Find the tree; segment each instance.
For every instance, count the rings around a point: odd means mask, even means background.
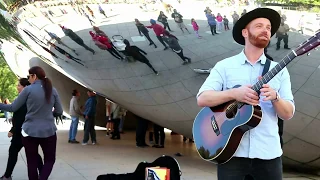
[[[11,70],[7,64],[2,53],[0,51],[0,97],[2,100],[6,98],[8,98],[11,102],[15,99],[17,95],[17,91],[16,87],[17,83],[17,78],[13,72]]]

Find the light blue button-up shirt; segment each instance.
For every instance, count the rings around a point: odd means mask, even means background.
[[[245,134],[234,156],[238,157],[253,158],[257,158],[267,160],[276,158],[282,156],[282,151],[280,143],[280,138],[278,132],[278,119],[277,114],[271,102],[272,101],[263,101],[264,96],[260,95],[260,105],[263,113],[261,122],[257,127],[252,129]],[[258,81],[258,77],[261,76],[266,59],[264,53],[255,64],[251,64],[247,59],[247,58],[243,51],[237,55],[223,60],[217,63],[211,71],[209,75],[197,94],[197,97],[203,92],[207,90],[223,91],[232,88],[236,85],[243,85],[254,84]],[[293,97],[291,89],[290,75],[289,74],[287,68],[283,68],[268,84],[278,93],[281,98],[290,102],[294,105]],[[271,61],[270,70],[279,63]]]

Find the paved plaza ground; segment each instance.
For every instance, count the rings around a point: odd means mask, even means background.
[[[59,125],[57,148],[57,156],[54,168],[49,180],[95,180],[98,175],[110,173],[124,173],[133,172],[137,166],[141,161],[146,161],[151,162],[162,155],[167,155],[175,157],[181,166],[182,174],[182,180],[216,180],[216,168],[214,164],[201,160],[197,154],[193,143],[183,143],[181,135],[171,135],[167,131],[166,136],[165,149],[147,148],[137,148],[135,145],[135,132],[128,132],[122,135],[121,140],[112,140],[105,136],[105,132],[103,128],[97,128],[97,137],[98,145],[93,145],[89,144],[86,146],[79,144],[71,144],[67,143],[68,137],[68,133],[69,121],[65,121],[63,125]],[[6,166],[8,149],[10,144],[10,140],[7,136],[7,131],[11,125],[3,123],[3,119],[0,119],[0,173],[3,173]],[[13,176],[13,180],[27,180],[27,174],[26,159],[24,149],[22,149],[19,155],[18,162],[14,171]],[[289,172],[284,172],[284,180],[320,180],[320,177]],[[83,126],[79,126],[79,132],[76,139],[81,140],[83,136]],[[173,154],[179,152],[184,156],[178,157]]]

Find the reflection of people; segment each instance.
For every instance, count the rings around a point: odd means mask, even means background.
[[[146,64],[157,76],[158,74],[158,73],[150,63],[148,59],[142,54],[143,52],[146,56],[147,54],[147,53],[141,49],[136,46],[131,46],[128,40],[126,38],[124,41],[124,44],[126,44],[125,52],[130,56],[132,56],[135,60],[140,61],[140,62]]]
[[[52,38],[53,39],[57,41],[58,43],[59,44],[60,44],[66,47],[72,51],[77,55],[78,55],[75,50],[66,45],[61,39],[61,38],[56,35],[55,33],[49,32],[46,30],[43,31],[47,32],[51,39],[49,40],[50,42]]]
[[[190,34],[189,30],[188,30],[183,21],[183,16],[179,13],[178,13],[176,9],[172,10],[174,11],[171,15],[172,19],[173,17],[178,27],[178,29],[179,27],[184,34],[183,28],[184,29]]]
[[[63,26],[59,24],[59,25],[66,36],[67,36],[75,42],[86,49],[87,50],[93,53],[94,55],[95,53],[95,51],[86,45],[82,39],[75,33],[70,29],[65,27],[66,26]]]
[[[95,44],[97,46],[101,49],[103,50],[107,50],[111,55],[120,60],[124,60],[124,58],[114,49],[109,41],[109,38],[105,37],[107,36],[102,36],[95,34],[91,31],[89,31],[90,36],[91,34],[92,40]]]
[[[155,48],[157,48],[156,44],[153,42],[149,35],[149,31],[148,30],[144,25],[145,24],[143,24],[137,19],[135,19],[136,26],[141,37],[142,35],[142,34],[147,38],[150,43],[149,45],[152,46],[150,45],[154,45]]]
[[[154,31],[156,35],[156,36],[161,44],[165,47],[164,50],[167,50],[168,48],[166,44],[164,42],[161,36],[161,35],[164,31],[164,29],[161,25],[157,24],[155,20],[152,19],[150,20],[151,26],[145,26],[148,28],[152,28]]]
[[[83,66],[85,65],[82,63],[81,64],[82,60],[79,59],[74,57],[70,54],[68,53],[64,50],[58,46],[54,44],[49,41],[48,40],[48,44],[49,44],[55,49],[59,52],[64,55],[69,59],[70,59],[79,64]]]
[[[178,42],[178,38],[171,34],[167,31],[164,31],[163,35],[163,39],[169,46],[183,61],[183,65],[188,64],[186,63],[191,63],[191,59],[189,57],[185,57],[183,53],[183,49],[181,47]]]
[[[291,49],[288,46],[288,40],[289,36],[288,33],[290,29],[288,25],[284,23],[284,20],[281,20],[280,26],[276,34],[277,40],[276,46],[277,44],[276,50],[279,50],[280,48],[280,44],[282,39],[284,43],[284,49]]]
[[[233,33],[233,37],[236,42],[244,46],[244,50],[239,54],[218,62],[211,71],[209,76],[201,87],[197,95],[197,101],[199,106],[215,107],[226,102],[234,100],[254,106],[259,104],[264,114],[259,125],[245,134],[242,139],[237,150],[232,158],[227,163],[218,165],[218,179],[222,180],[226,179],[233,180],[243,179],[247,175],[251,175],[254,179],[265,180],[282,180],[282,162],[281,158],[282,152],[278,130],[278,116],[284,120],[288,120],[292,118],[294,113],[294,103],[291,88],[290,76],[286,67],[268,84],[263,84],[259,94],[251,88],[251,85],[246,85],[249,81],[251,84],[254,78],[256,83],[261,75],[260,70],[252,75],[252,64],[258,68],[263,70],[266,59],[264,53],[264,49],[268,44],[271,38],[279,28],[281,19],[277,12],[268,8],[258,8],[243,15],[234,26]],[[270,68],[275,67],[278,63],[271,61]],[[238,88],[233,88],[237,84],[242,85]],[[228,76],[219,76],[222,74],[228,74]],[[241,79],[241,81],[235,80],[236,79]]]
[[[163,24],[164,25],[164,29],[168,28],[169,31],[171,31],[170,27],[167,20],[169,18],[162,12],[164,11],[160,11],[160,13],[157,20]]]

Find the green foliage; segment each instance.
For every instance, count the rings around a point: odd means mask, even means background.
[[[0,53],[0,96],[1,100],[8,98],[11,102],[15,99],[17,95],[17,91],[16,87],[17,83],[17,78],[15,75],[8,66],[4,58],[2,53]]]

